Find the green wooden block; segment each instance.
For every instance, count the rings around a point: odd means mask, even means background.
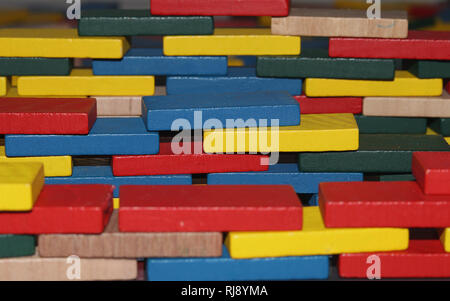
[[[437,132],[446,137],[450,136],[450,118],[437,118],[432,120],[430,124],[430,127]]]
[[[206,35],[213,34],[214,25],[212,17],[206,16],[152,16],[149,10],[126,10],[104,9],[102,10],[93,10],[83,11],[80,19],[78,23],[78,32],[80,36],[124,36],[147,35]]]
[[[26,235],[0,235],[0,258],[11,257],[30,256],[35,254],[35,246],[36,244],[34,236]]]
[[[300,56],[261,56],[257,58],[257,75],[264,77],[312,78],[327,78],[350,79],[373,79],[394,80],[395,64],[393,59],[372,59],[350,58],[329,58],[327,50],[321,49],[305,49]]]
[[[380,175],[379,177],[379,181],[415,181],[415,177],[411,174],[389,174],[387,175]]]
[[[412,155],[413,151],[450,151],[450,147],[441,135],[409,135],[387,134],[362,134],[360,137],[360,146],[357,151],[335,152],[299,153],[299,169],[303,172],[358,172],[399,173],[411,173]]]
[[[422,61],[417,61],[413,63],[409,69],[410,72],[420,78],[450,78],[450,61],[442,61],[424,60]]]
[[[10,57],[0,57],[0,75],[5,76],[10,76],[15,75],[19,76],[36,75],[61,75],[65,76],[70,74],[72,67],[72,60],[67,58],[32,58]]]
[[[374,116],[354,115],[355,119],[358,125],[360,134],[425,134],[427,125],[427,118],[416,118],[394,117],[382,117]]]

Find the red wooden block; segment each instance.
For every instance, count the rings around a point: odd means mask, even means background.
[[[439,277],[450,277],[450,253],[445,252],[439,240],[410,240],[408,250],[404,251],[369,253],[341,254],[338,261],[339,276],[346,278],[366,278],[369,267],[374,266],[373,257],[368,257],[374,255],[379,256],[380,262],[380,274],[381,278],[416,278]]]
[[[151,13],[154,15],[195,15],[218,16],[288,16],[290,5],[290,0],[151,0]]]
[[[445,60],[450,60],[450,32],[440,31],[409,31],[408,38],[404,39],[391,39],[369,38],[330,38],[329,45],[329,53],[330,57],[376,58],[420,59]]]
[[[446,91],[449,93],[450,93],[450,82],[449,80],[445,86]]]
[[[336,227],[340,228],[351,227],[376,227],[437,228],[450,226],[450,195],[425,195],[417,183],[413,181],[404,181],[400,182],[361,182],[319,183],[319,204],[326,227]]]
[[[302,115],[303,114],[314,114],[337,113],[349,113],[358,114],[362,113],[362,98],[352,97],[340,97],[320,98],[316,98],[308,97],[303,95],[293,97],[299,102]]]
[[[27,98],[0,98],[0,134],[65,134],[69,135],[74,134],[88,134],[96,120],[97,116],[96,99],[65,99]]]
[[[302,205],[293,188],[288,185],[177,185],[173,186],[159,185],[125,185],[120,188],[119,230],[123,232],[204,232],[251,231],[289,230],[300,230],[302,226]]]
[[[214,18],[214,27],[217,28],[226,28],[247,27],[258,27],[259,25],[256,18],[252,17],[247,18],[239,17],[234,18],[218,16]]]
[[[174,154],[171,148],[171,142],[160,143],[160,152],[156,155],[126,156],[113,156],[113,175],[118,176],[153,175],[188,174],[223,172],[254,171],[264,171],[268,170],[268,157],[259,155],[210,154],[205,154],[202,150],[202,142],[198,142],[188,145],[189,150],[187,154]],[[194,152],[200,152],[198,155]],[[262,162],[266,163],[264,166]]]
[[[113,191],[114,187],[111,185],[45,185],[31,212],[4,212],[0,213],[0,234],[48,234],[63,233],[76,234],[101,233],[106,225],[113,210]]]
[[[445,194],[450,195],[450,152],[414,152],[412,160],[412,172],[414,175],[416,180],[425,194]]]

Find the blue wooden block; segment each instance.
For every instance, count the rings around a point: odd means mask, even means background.
[[[328,256],[301,256],[266,258],[244,259],[232,259],[224,245],[222,257],[216,258],[153,258],[147,259],[147,280],[152,281],[242,281],[265,280],[290,280],[313,279],[327,279],[329,274],[329,260]]]
[[[192,175],[178,175],[144,176],[135,176],[115,177],[110,166],[75,166],[71,177],[45,177],[45,184],[106,184],[115,186],[114,197],[119,198],[119,189],[121,185],[192,185]]]
[[[284,184],[291,185],[297,193],[318,193],[318,187],[320,182],[340,182],[363,181],[363,173],[307,173],[299,172],[297,163],[280,163],[275,165],[269,166],[269,171],[255,172],[242,172],[220,173],[212,173],[207,175],[207,183],[214,185],[237,185],[241,184],[246,185],[253,185]]]
[[[183,125],[184,129],[189,125],[191,129],[203,129],[206,119],[217,119],[222,123],[222,127],[226,128],[226,119],[234,120],[239,119],[246,121],[249,119],[255,119],[259,126],[259,119],[267,119],[267,126],[272,125],[271,119],[279,119],[279,126],[300,125],[300,108],[298,103],[289,93],[280,91],[264,91],[262,92],[246,92],[199,94],[158,96],[144,97],[143,106],[143,117],[149,131],[159,131],[172,130],[172,124],[177,119],[183,119],[189,124]],[[197,115],[201,114],[202,120],[194,122],[194,111]],[[173,130],[179,130],[179,128],[174,128]]]
[[[122,60],[93,60],[93,71],[94,75],[154,75],[158,76],[175,75],[227,75],[227,57],[223,56],[163,56],[162,49],[148,48],[138,48],[129,50]]]
[[[308,201],[307,205],[310,206],[316,206],[320,205],[318,203],[318,194],[314,194]]]
[[[6,135],[5,140],[6,156],[49,156],[72,155],[124,155],[157,154],[159,151],[159,134],[148,132],[145,127],[143,120],[139,118],[98,118],[88,135]]]
[[[292,95],[300,95],[302,90],[302,79],[296,79],[257,77],[255,68],[235,67],[228,68],[228,75],[224,76],[178,76],[168,77],[166,85],[168,95],[173,94],[183,94],[202,93],[247,92],[262,91],[286,91]]]

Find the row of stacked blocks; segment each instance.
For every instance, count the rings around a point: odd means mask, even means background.
[[[0,29],[0,60],[3,76],[15,76],[13,88],[5,77],[0,82],[7,97],[0,100],[0,133],[7,135],[0,159],[0,251],[0,280],[67,280],[67,256],[75,255],[81,258],[81,280],[137,279],[137,258],[146,258],[147,280],[243,280],[326,279],[329,275],[329,255],[339,254],[340,277],[368,278],[368,256],[377,255],[381,261],[380,277],[450,277],[449,236],[449,146],[440,134],[449,136],[450,101],[442,80],[449,77],[449,32],[409,31],[406,13],[395,13],[384,19],[366,21],[365,12],[335,10],[307,9],[289,8],[289,1],[222,1],[225,6],[198,0],[186,0],[184,5],[152,0],[152,12],[111,10],[84,12],[76,30]],[[211,15],[273,15],[271,30],[263,28],[215,29]],[[171,143],[163,141],[169,131],[171,137],[186,126],[174,127],[174,120],[185,120],[191,130],[201,131],[203,141],[183,140],[182,153],[175,152]],[[227,127],[227,119],[258,120],[278,121],[277,142],[262,124],[255,123],[247,131]],[[163,49],[130,47],[127,36],[163,35]],[[112,166],[72,166],[72,156],[112,156]],[[409,240],[409,228],[440,228],[441,240]],[[329,49],[300,49],[300,36],[329,36]],[[230,68],[227,56],[256,55],[256,67]],[[269,156],[275,152],[299,154],[293,162],[268,166]],[[72,68],[70,58],[93,58],[92,69]],[[396,71],[395,59],[414,59],[409,71]],[[193,185],[193,174],[207,174],[206,185]],[[166,76],[165,92],[155,85],[155,76]],[[375,174],[384,182],[363,182],[363,174]],[[235,144],[241,134],[249,142],[256,136],[258,143]],[[213,119],[226,128],[214,129],[205,125]],[[427,118],[434,118],[430,128],[426,136]],[[382,30],[386,21],[395,25]],[[202,113],[199,123],[194,111]]]

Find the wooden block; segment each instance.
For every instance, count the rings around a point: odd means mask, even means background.
[[[450,118],[450,95],[444,90],[442,96],[436,97],[365,97],[363,100],[363,114],[369,116],[382,116],[415,117],[437,117]]]
[[[257,58],[256,72],[258,76],[267,77],[310,78],[325,78],[348,79],[376,79],[393,80],[395,68],[393,60],[369,59],[337,58],[329,58],[327,49],[305,49],[300,56],[261,56]]]
[[[72,67],[72,61],[67,58],[48,58],[36,57],[32,58],[10,57],[0,57],[0,75],[6,76],[39,75],[69,75]]]
[[[231,258],[239,259],[244,258],[276,257],[291,256],[320,255],[327,255],[345,253],[353,253],[383,251],[403,250],[407,249],[409,237],[408,229],[394,228],[335,228],[333,229],[325,228],[321,215],[320,210],[317,206],[303,208],[303,228],[301,231],[241,232],[230,232],[226,238],[225,243],[230,253]]]
[[[39,28],[39,30],[28,28],[8,28],[0,30],[0,56],[5,57],[33,57],[56,58],[100,58],[117,59],[122,58],[128,49],[129,45],[125,37],[111,37],[107,38],[101,37],[79,37],[76,29],[62,28]]]
[[[114,197],[118,198],[121,185],[138,185],[136,184],[145,185],[188,185],[192,184],[192,176],[187,174],[183,175],[150,176],[131,176],[115,177],[110,166],[74,166],[72,176],[68,177],[55,177],[46,179],[46,184],[103,184],[112,185],[115,187],[114,192]]]
[[[445,137],[446,142],[449,144],[450,144],[450,137]]]
[[[340,182],[363,181],[363,173],[299,173],[297,164],[293,163],[278,163],[278,164],[270,166],[268,171],[256,172],[240,172],[218,173],[208,173],[207,180],[208,185],[285,185],[287,184],[292,186],[296,193],[306,194],[313,193],[318,193],[319,182]]]
[[[338,268],[339,266],[339,276],[345,278],[367,278],[367,271],[374,261],[368,260],[373,254],[379,257],[380,263],[380,275],[381,279],[386,278],[431,278],[450,277],[450,254],[446,253],[438,240],[411,240],[409,244],[409,248],[405,251],[374,253],[344,254],[339,255]]]
[[[334,37],[398,38],[406,38],[408,34],[408,20],[406,11],[383,11],[383,18],[373,19],[368,19],[365,10],[350,10],[319,8],[292,8],[288,17],[274,17],[271,24],[272,34],[281,35],[315,36]]]
[[[29,14],[28,10],[24,9],[5,9],[7,10],[2,10],[2,12],[0,12],[0,25],[4,26],[5,25],[9,25],[16,24],[20,22],[24,22],[29,15]]]
[[[270,30],[264,28],[258,29],[249,29],[245,28],[233,29],[219,28],[214,30],[214,35],[206,36],[165,36],[163,40],[163,45],[164,55],[169,56],[193,56],[212,55],[216,56],[225,55],[296,55],[300,54],[300,37],[280,36],[271,35]]]
[[[237,260],[231,258],[226,247],[224,247],[222,257],[218,258],[181,259],[177,258],[170,259],[150,258],[146,260],[147,274],[147,280],[152,281],[241,281],[264,280],[289,280],[312,279],[327,279],[329,274],[329,260],[327,256],[305,256],[251,259],[243,259]]]
[[[181,16],[154,16],[147,10],[106,9],[99,9],[95,10],[84,10],[78,24],[78,31],[80,36],[125,36],[148,35],[193,35],[212,34],[214,29],[213,18],[209,17],[195,16],[191,17]]]
[[[420,78],[450,78],[450,61],[440,61],[424,60],[420,60],[422,61],[417,61],[413,64],[409,70],[413,74]]]
[[[72,158],[69,156],[59,156],[37,157],[7,157],[5,154],[5,147],[0,145],[0,163],[23,163],[34,162],[43,164],[44,172],[44,177],[57,177],[70,176],[72,173]]]
[[[0,234],[36,234],[69,233],[79,234],[88,233],[101,233],[106,225],[112,212],[113,208],[112,200],[113,196],[113,186],[109,185],[45,185],[38,199],[34,205],[33,210],[28,212],[0,212]]]
[[[443,194],[450,195],[450,153],[444,152],[413,152],[412,167],[412,171],[418,183],[425,194]]]
[[[337,96],[438,96],[442,95],[442,89],[443,83],[442,79],[420,79],[406,71],[396,71],[394,81],[377,80],[357,80],[335,79],[313,78],[307,78],[305,81],[305,94],[308,96],[318,97]]]
[[[444,88],[447,92],[448,93],[450,93],[450,81],[447,81],[447,82]]]
[[[112,215],[110,220],[103,233],[98,235],[56,234],[39,235],[39,255],[42,257],[67,257],[72,255],[76,255],[82,258],[136,258],[159,257],[216,257],[221,256],[222,250],[222,233],[218,232],[174,233],[127,233],[119,232],[118,221],[118,213],[116,209]]]
[[[446,60],[450,59],[450,32],[428,31],[408,31],[408,37],[400,37],[400,39],[379,39],[357,38],[330,38],[329,47],[329,53],[330,57],[377,58],[422,59],[429,60]]]
[[[437,228],[450,226],[450,217],[447,213],[450,208],[450,195],[443,195],[433,196],[424,194],[419,186],[415,181],[381,182],[374,182],[325,183],[319,184],[319,204],[326,227],[334,228],[373,227],[394,227],[417,228]]]
[[[191,174],[200,174],[216,172],[258,171],[263,171],[268,169],[268,157],[257,155],[233,155],[223,154],[219,155],[213,154],[207,154],[202,151],[202,141],[184,145],[176,144],[175,147],[179,148],[183,147],[186,151],[179,154],[173,151],[171,142],[165,143],[160,143],[160,149],[159,154],[155,155],[133,156],[113,156],[112,165],[114,175],[120,177],[126,176],[149,175]]]
[[[10,257],[14,257],[29,256],[35,254],[35,245],[36,241],[34,236],[22,235],[0,235],[0,258]]]
[[[359,149],[354,152],[335,152],[313,153],[305,153],[299,154],[299,170],[303,172],[367,172],[394,173],[407,173],[411,172],[412,153],[415,151],[450,151],[450,148],[442,136],[420,135],[377,134],[362,134],[359,138]]]
[[[430,127],[435,130],[440,134],[444,136],[450,136],[450,118],[437,118],[439,119],[435,119],[430,123]]]
[[[379,181],[415,181],[415,177],[411,174],[386,174],[388,175],[383,175],[379,176]]]
[[[94,76],[91,69],[73,69],[70,76],[27,76],[18,78],[18,93],[23,96],[32,95],[86,95],[109,96],[132,96],[153,95],[154,91],[155,81],[154,76]]]
[[[440,236],[440,240],[445,250],[445,252],[450,252],[450,228],[447,228],[443,230]]]
[[[293,188],[287,185],[267,185],[263,186],[253,185],[197,185],[157,186],[131,185],[122,187],[120,192],[119,227],[120,232],[209,232],[246,231],[293,230],[302,228],[302,205]]]
[[[248,128],[204,130],[204,151],[208,153],[233,152],[314,152],[333,151],[358,150],[358,128],[355,120],[352,114],[308,114],[302,116],[302,120],[300,126],[282,126],[278,128]]]
[[[136,117],[142,115],[142,96],[94,96],[97,102],[97,116],[107,117],[132,116]]]
[[[97,116],[95,99],[56,99],[34,98],[0,98],[0,134],[88,134],[96,120]]]
[[[286,91],[292,95],[296,95],[301,94],[302,86],[302,79],[274,78],[264,78],[256,76],[256,71],[254,68],[230,67],[226,76],[168,76],[166,84],[167,90],[167,94],[194,94],[201,90],[204,93],[216,93],[239,92],[279,91]]]
[[[3,96],[7,94],[10,87],[9,86],[8,79],[5,77],[0,77],[0,96]]]
[[[154,154],[159,152],[159,134],[155,132],[148,132],[141,118],[99,118],[96,122],[88,135],[5,135],[6,156],[48,156],[71,155],[122,155]]]
[[[35,162],[20,163],[17,162],[13,163],[0,163],[0,211],[26,211],[31,210],[41,191],[44,184],[44,177],[43,164]]]
[[[137,277],[137,264],[136,260],[124,259],[81,259],[79,263],[80,279],[72,279],[68,277],[71,271],[71,267],[74,267],[74,262],[65,258],[42,258],[36,255],[28,257],[3,259],[0,260],[0,281],[70,281],[79,280],[83,281],[114,280],[135,280]]]
[[[293,96],[299,103],[301,110],[301,114],[318,114],[341,113],[349,113],[358,114],[362,113],[362,98],[352,97],[318,98],[314,98],[308,97],[304,95]]]
[[[122,60],[94,60],[92,66],[94,75],[154,75],[158,76],[189,75],[227,75],[227,57],[223,56],[180,56],[174,57],[164,56],[162,50],[158,48],[133,48],[127,52]]]
[[[113,198],[113,205],[114,209],[119,209],[120,205],[120,199],[118,198]]]
[[[359,131],[362,134],[425,134],[427,126],[427,118],[416,118],[394,117],[383,117],[373,116],[355,115],[355,119],[358,125]]]
[[[289,0],[249,0],[245,1],[235,0],[181,0],[153,0],[151,3],[151,13],[154,15],[195,15],[218,16],[284,16],[288,15],[290,4]]]
[[[34,95],[32,96],[27,96],[27,98],[56,98],[60,99],[73,98],[88,98],[88,96],[80,96],[82,95],[76,96],[69,96],[65,95],[61,96],[45,95],[45,96]],[[18,94],[17,86],[12,86],[11,88],[10,86],[5,97],[10,98],[23,98],[25,97]],[[16,85],[17,83],[18,76],[14,77],[12,77],[13,79],[16,78]],[[97,106],[98,108],[98,104],[97,102]]]
[[[251,118],[256,121],[260,119],[278,119],[280,126],[289,125],[298,125],[300,122],[300,109],[298,103],[286,91],[262,91],[258,92],[241,92],[198,94],[186,94],[152,97],[143,97],[143,117],[149,131],[154,131],[171,130],[175,120],[182,118],[188,121],[191,129],[201,129],[205,126],[202,122],[195,122],[194,112],[201,112],[202,116],[202,120],[215,119],[222,123],[222,127],[227,127],[227,119],[235,120],[240,119],[246,121]]]

